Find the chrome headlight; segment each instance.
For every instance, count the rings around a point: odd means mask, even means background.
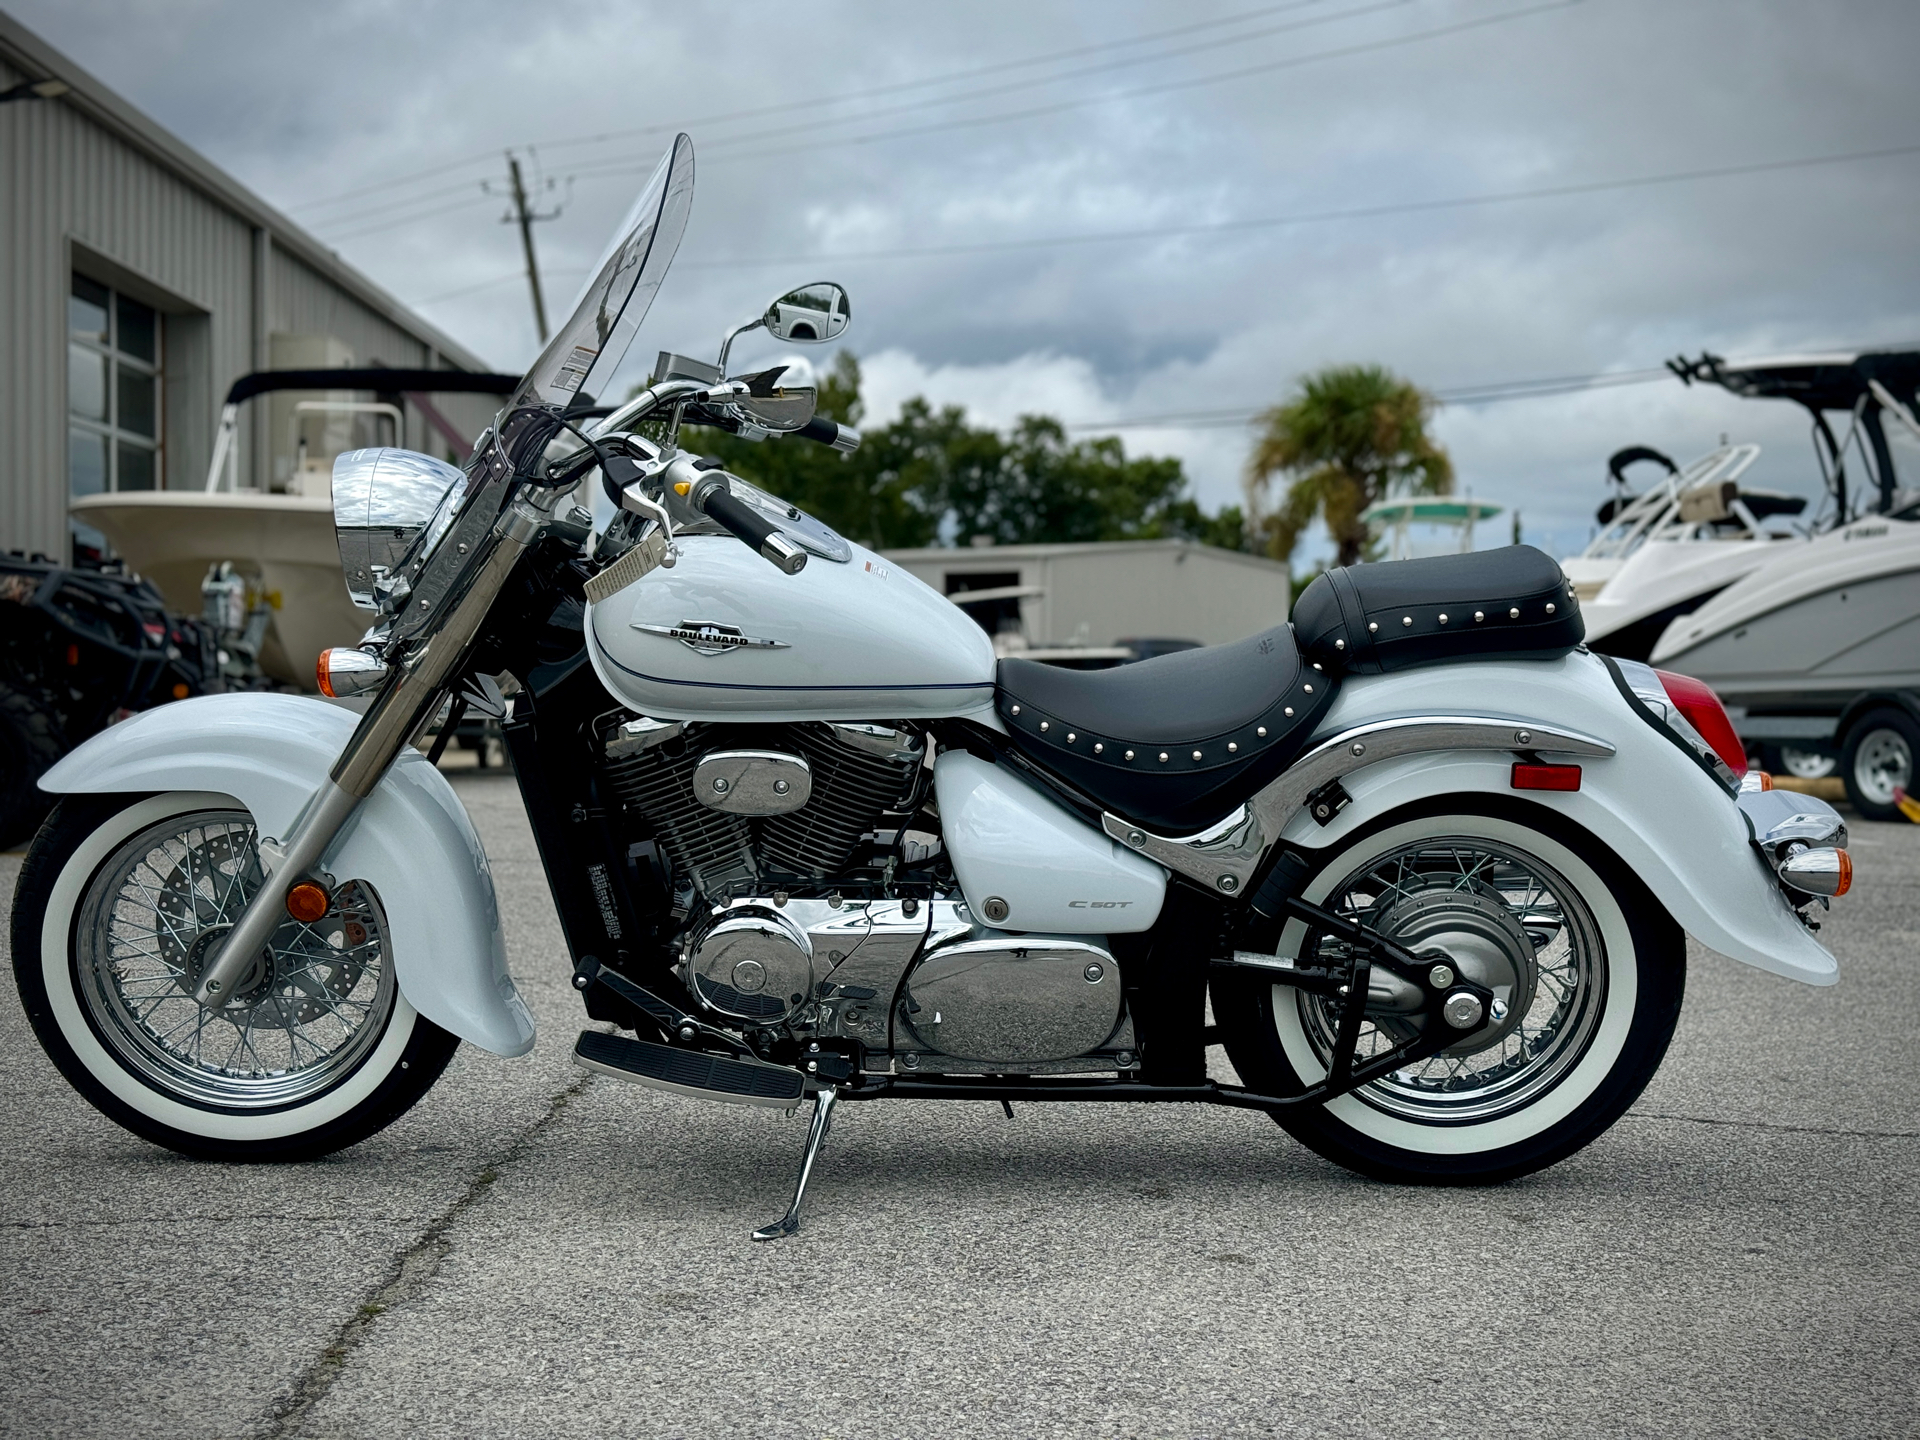
[[[466,485],[466,475],[456,467],[426,455],[389,447],[344,452],[335,461],[332,478],[332,500],[340,558],[349,596],[354,604],[369,611],[382,608],[379,582],[418,546],[428,555],[450,525]]]

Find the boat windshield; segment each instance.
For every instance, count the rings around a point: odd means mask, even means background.
[[[569,406],[583,391],[592,395],[611,378],[625,354],[667,272],[682,237],[690,210],[694,179],[693,147],[689,136],[680,133],[668,149],[590,276],[568,320],[556,331],[517,389],[514,406]]]
[[[1682,497],[1711,485],[1737,480],[1759,457],[1760,447],[1749,442],[1723,446],[1693,461],[1676,474],[1666,476],[1645,492],[1627,499],[1581,554],[1587,559],[1612,559],[1628,557],[1648,539],[1702,538],[1711,525],[1685,515]]]

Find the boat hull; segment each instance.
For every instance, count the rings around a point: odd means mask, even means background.
[[[194,615],[202,611],[201,584],[211,566],[225,560],[261,583],[275,609],[260,657],[262,668],[274,678],[313,692],[315,659],[323,648],[356,644],[372,617],[350,603],[342,576],[330,500],[318,497],[233,493],[154,491],[85,496],[72,502],[73,515],[102,532],[129,567],[155,582],[171,610]]]
[[[1699,609],[1721,592],[1790,551],[1805,551],[1805,540],[1649,540],[1628,557],[1593,599],[1582,604],[1588,644],[1601,652],[1628,659],[1644,660],[1672,622]]]
[[[1726,590],[1695,613],[1673,622],[1652,653],[1654,664],[1702,679],[1729,703],[1751,706],[1827,707],[1863,691],[1920,688],[1920,525],[1890,520],[1858,522],[1799,548]]]

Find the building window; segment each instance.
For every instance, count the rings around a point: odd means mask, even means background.
[[[160,317],[151,307],[84,276],[73,275],[69,299],[69,476],[72,497],[114,491],[151,490],[163,485],[160,441],[162,355]]]

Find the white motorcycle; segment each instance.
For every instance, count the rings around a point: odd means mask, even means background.
[[[1314,583],[1286,622],[1245,641],[1086,674],[995,656],[987,636],[940,594],[681,444],[689,426],[855,447],[859,436],[815,415],[812,390],[667,353],[637,398],[610,411],[586,398],[620,361],[671,261],[692,201],[692,151],[678,138],[578,305],[462,470],[397,449],[342,456],[332,482],[346,586],[378,619],[360,646],[320,657],[323,690],[371,698],[364,712],[284,695],[232,694],[167,705],[107,730],[53,767],[41,784],[62,798],[27,857],[13,913],[18,986],[42,1044],[73,1085],[110,1118],[154,1142],[210,1159],[306,1159],[367,1138],[420,1099],[462,1040],[510,1057],[530,1050],[535,1029],[510,977],[485,853],[452,789],[412,742],[478,712],[501,722],[590,1018],[573,1054],[587,1069],[687,1096],[813,1113],[792,1206],[757,1239],[794,1232],[809,1171],[837,1102],[899,1097],[987,1101],[1191,1101],[1264,1111],[1321,1155],[1382,1180],[1494,1182],[1554,1163],[1603,1133],[1641,1092],[1665,1053],[1682,1002],[1685,933],[1737,960],[1816,985],[1837,978],[1810,916],[1850,880],[1843,824],[1829,806],[1767,789],[1705,686],[1586,652],[1574,593],[1553,561],[1529,548],[1338,570]],[[833,339],[850,319],[839,285],[793,290],[752,323],[789,342]],[[1241,1080],[1209,1080],[1206,1053],[1218,1043]]]

